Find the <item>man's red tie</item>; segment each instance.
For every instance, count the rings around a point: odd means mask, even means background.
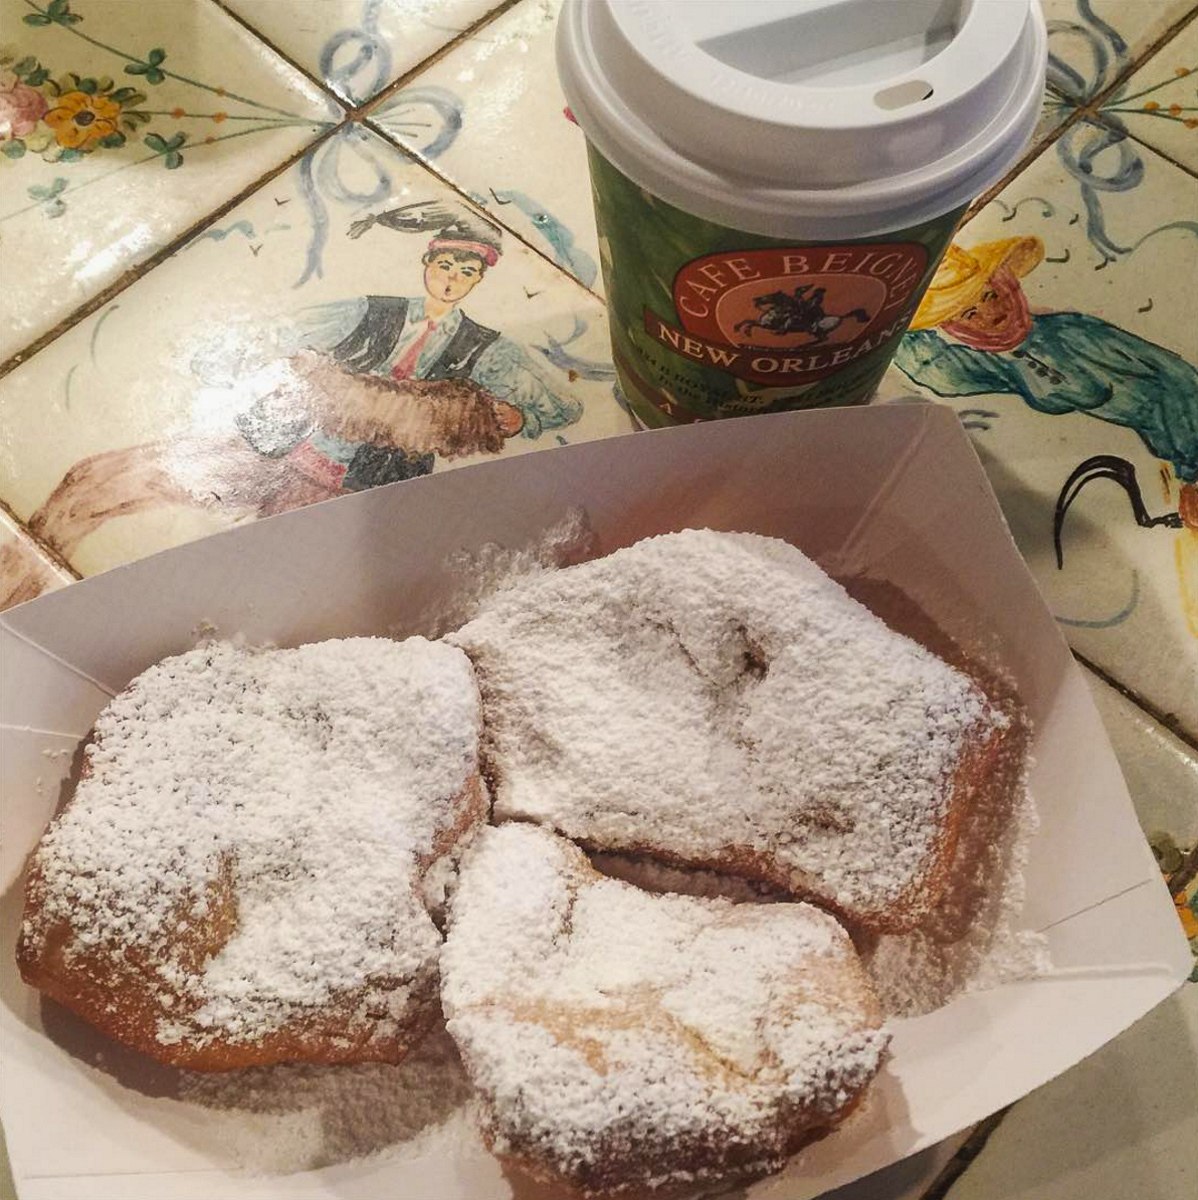
[[[406,380],[412,378],[422,349],[436,326],[434,320],[428,319],[423,330],[419,334],[405,350],[390,372],[395,380]]]

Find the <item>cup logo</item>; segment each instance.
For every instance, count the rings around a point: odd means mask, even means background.
[[[673,301],[681,329],[645,307],[644,322],[646,333],[677,355],[756,383],[774,386],[815,382],[902,334],[914,310],[929,254],[920,243],[862,243],[843,245],[727,251],[692,259],[677,272],[673,285]]]

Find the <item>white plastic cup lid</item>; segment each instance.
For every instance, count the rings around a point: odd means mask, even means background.
[[[571,110],[596,148],[629,178],[678,207],[727,225],[775,236],[860,237],[921,223],[966,204],[1001,177],[1023,150],[1039,117],[1047,53],[1045,25],[1035,0],[565,0],[558,35],[558,68]]]

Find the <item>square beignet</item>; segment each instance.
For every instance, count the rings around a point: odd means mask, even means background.
[[[48,828],[31,860],[17,959],[24,979],[111,1036],[166,1063],[210,1071],[285,1061],[333,1062],[398,1061],[436,1015],[441,936],[421,899],[422,876],[486,815],[487,797],[478,772],[479,702],[471,667],[462,652],[441,643],[360,638],[261,651],[214,643],[162,661],[136,678],[100,713],[75,795]]]
[[[872,930],[903,931],[920,924],[943,895],[961,821],[1011,722],[967,675],[891,629],[792,545],[763,536],[692,530],[648,539],[595,561],[523,578],[485,601],[476,617],[447,639],[466,650],[478,671],[484,711],[484,768],[494,789],[496,818],[541,822],[593,850],[629,852],[756,879],[811,899]]]
[[[566,1185],[585,1195],[767,1173],[811,1140],[829,1131],[855,1106],[882,1063],[888,1041],[876,1001],[850,940],[834,918],[804,903],[752,904],[648,892],[599,874],[576,846],[542,828],[514,823],[483,829],[463,861],[442,961],[442,999],[449,1029],[484,1103],[483,1133],[494,1152],[548,1183]]]

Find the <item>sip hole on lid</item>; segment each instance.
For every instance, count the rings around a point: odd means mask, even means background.
[[[906,107],[918,103],[931,97],[934,91],[933,86],[925,81],[917,80],[909,80],[876,93],[874,99],[879,108],[890,111]]]

